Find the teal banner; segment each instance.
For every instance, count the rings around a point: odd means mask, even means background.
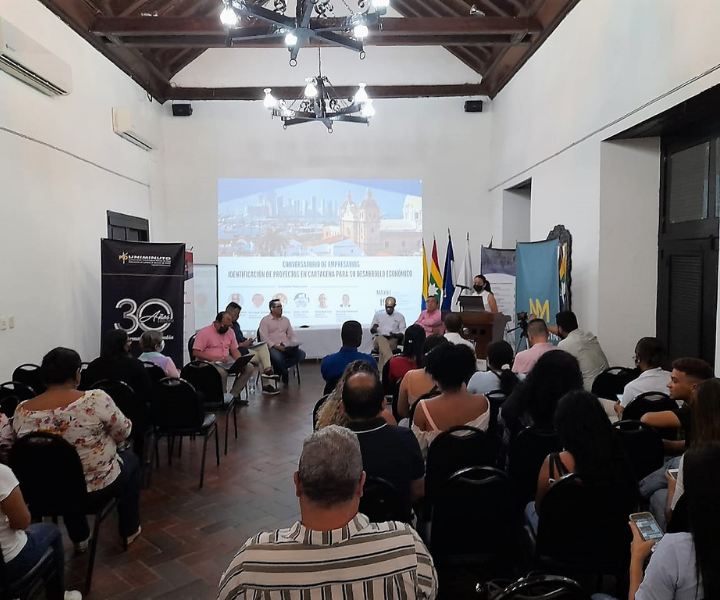
[[[558,254],[559,244],[557,239],[547,241],[528,243],[518,243],[516,254],[516,312],[521,313],[533,314],[549,323],[554,324],[555,316],[559,311],[560,301]]]

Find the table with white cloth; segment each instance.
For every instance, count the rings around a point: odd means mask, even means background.
[[[339,326],[327,327],[312,326],[305,328],[294,328],[295,335],[302,348],[306,354],[306,359],[321,359],[328,355],[339,351],[342,345],[340,334],[341,330]],[[359,349],[360,352],[370,353],[372,346],[372,335],[370,334],[369,327],[364,326],[362,343]]]

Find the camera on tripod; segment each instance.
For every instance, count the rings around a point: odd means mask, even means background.
[[[518,325],[521,329],[523,333],[527,335],[527,332],[529,316],[527,312],[517,312]]]

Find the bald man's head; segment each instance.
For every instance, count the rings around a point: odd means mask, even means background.
[[[358,372],[347,378],[343,387],[342,400],[345,410],[351,420],[368,420],[376,417],[384,410],[385,402],[383,388],[377,373]]]
[[[533,319],[528,324],[528,338],[532,345],[540,343],[548,343],[549,332],[545,321],[541,319]]]

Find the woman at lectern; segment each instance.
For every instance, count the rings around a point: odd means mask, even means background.
[[[490,284],[487,280],[484,275],[480,274],[474,278],[473,292],[472,295],[482,297],[485,309],[496,314],[498,311],[498,306],[494,295],[492,292]]]

